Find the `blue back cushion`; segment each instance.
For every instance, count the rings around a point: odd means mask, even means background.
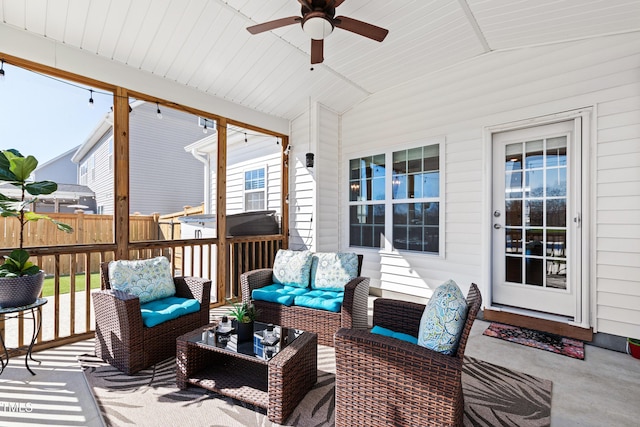
[[[279,284],[274,284],[252,290],[252,300],[263,301],[278,303],[287,306],[293,305],[295,296],[307,292],[307,288],[301,288],[290,286],[286,286]]]
[[[175,297],[168,297],[166,298],[152,301],[141,305],[141,311],[143,323],[147,327],[152,327],[162,323],[179,317],[188,314],[200,311],[200,304],[198,300]]]
[[[166,257],[160,256],[152,259],[136,260],[119,260],[110,262],[108,268],[109,282],[112,289],[118,290],[138,296],[141,304],[160,299],[172,296],[176,293],[176,289],[172,275],[169,261]]]
[[[311,270],[311,289],[320,289],[342,291],[347,283],[358,276],[358,268],[359,264],[357,254],[353,253],[330,252],[328,253],[317,253],[312,256],[313,260]]]
[[[296,251],[279,249],[274,260],[272,277],[273,283],[278,284],[303,288],[309,287],[309,282],[312,260],[312,255],[310,251]]]
[[[437,287],[425,308],[420,322],[418,338],[418,345],[449,355],[455,354],[466,320],[468,308],[467,303],[460,289],[452,279]]]

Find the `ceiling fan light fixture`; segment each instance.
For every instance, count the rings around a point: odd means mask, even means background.
[[[302,24],[303,31],[313,39],[316,40],[322,40],[326,37],[331,34],[334,28],[333,24],[323,16],[325,15],[323,14],[312,16],[307,16],[307,17]]]

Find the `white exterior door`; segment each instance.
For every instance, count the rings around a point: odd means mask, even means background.
[[[492,299],[493,304],[557,315],[574,319],[580,303],[581,237],[581,221],[579,208],[581,204],[581,118],[573,120],[494,134],[492,138],[493,149],[492,242]]]

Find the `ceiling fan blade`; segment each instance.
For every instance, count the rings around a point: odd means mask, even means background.
[[[336,8],[342,4],[345,0],[334,0],[333,3],[332,7]]]
[[[283,18],[259,24],[252,26],[246,28],[252,34],[256,34],[282,27],[294,24],[301,22],[302,18],[298,16],[290,16],[292,17]]]
[[[380,42],[384,40],[388,33],[388,30],[368,23],[344,16],[338,16],[333,19],[334,26]]]
[[[322,63],[324,59],[323,54],[323,40],[318,40],[312,39],[311,42],[311,64],[313,64]]]

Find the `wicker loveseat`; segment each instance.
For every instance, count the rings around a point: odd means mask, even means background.
[[[469,333],[483,300],[476,285],[472,284],[467,296],[468,312],[456,351],[453,355],[446,355],[415,344],[387,336],[373,334],[366,330],[340,329],[335,335],[336,369],[336,395],[335,426],[340,427],[360,425],[373,426],[401,425],[406,426],[462,426],[464,406],[461,380],[463,357]],[[374,301],[373,324],[412,336],[418,336],[419,325],[425,305],[403,301],[380,298]]]
[[[252,292],[257,289],[263,288],[273,284],[273,268],[254,270],[241,275],[242,300],[246,303],[252,303],[259,312],[257,320],[267,323],[271,323],[315,333],[318,335],[318,343],[322,345],[333,346],[333,335],[340,328],[367,329],[367,304],[369,289],[369,277],[360,277],[362,261],[362,255],[357,255],[357,276],[344,285],[344,295],[340,311],[334,312],[320,309],[294,305],[290,306],[276,302],[263,301],[252,299]]]
[[[175,297],[198,300],[199,310],[164,322],[152,327],[146,327],[143,322],[139,297],[122,291],[111,289],[108,270],[109,263],[101,263],[102,290],[92,293],[95,315],[95,351],[97,356],[127,374],[132,374],[176,354],[176,337],[209,323],[209,313],[211,281],[203,278],[189,277],[173,277],[176,290]]]

